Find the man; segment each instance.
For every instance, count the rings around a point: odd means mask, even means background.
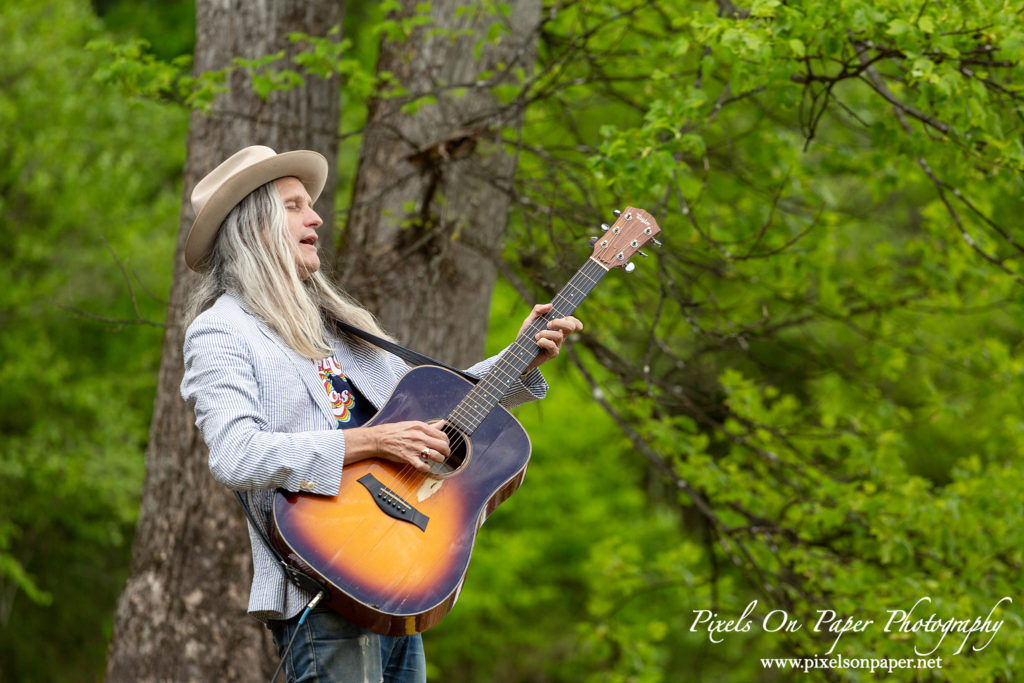
[[[194,407],[197,423],[210,450],[210,469],[217,482],[246,493],[260,525],[266,526],[275,488],[336,496],[344,464],[380,457],[428,472],[431,460],[442,462],[449,454],[448,436],[435,425],[414,421],[360,427],[381,407],[408,366],[403,361],[367,343],[339,332],[331,322],[334,318],[384,336],[373,316],[336,288],[320,273],[316,230],[323,223],[312,207],[326,181],[327,161],[311,150],[278,154],[268,147],[252,146],[235,153],[197,184],[191,199],[197,215],[186,242],[185,262],[202,276],[186,314],[185,373],[180,393]],[[254,572],[248,610],[273,632],[289,681],[426,681],[421,636],[385,637],[361,629],[330,610],[318,609],[302,616],[313,596],[288,582],[257,529],[250,525]],[[555,320],[537,335],[538,356],[501,400],[507,408],[545,396],[547,386],[536,367],[557,355],[566,336],[583,328],[572,316]],[[535,306],[522,328],[551,309],[548,304]],[[482,376],[494,362],[493,358],[471,367],[468,372]]]

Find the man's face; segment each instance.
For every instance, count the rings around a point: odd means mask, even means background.
[[[312,207],[312,202],[303,184],[296,177],[286,177],[275,180],[275,185],[284,203],[288,225],[288,236],[293,242],[297,272],[300,279],[305,280],[321,267],[316,244],[318,239],[316,229],[322,225],[322,220]]]

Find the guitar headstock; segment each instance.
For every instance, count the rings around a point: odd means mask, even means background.
[[[605,230],[604,234],[596,239],[592,257],[607,269],[626,266],[630,258],[651,240],[659,244],[654,238],[661,231],[653,217],[645,210],[627,206],[618,216],[617,220]]]

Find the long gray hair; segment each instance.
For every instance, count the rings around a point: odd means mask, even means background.
[[[209,267],[191,296],[185,318],[188,325],[226,291],[234,291],[251,310],[281,336],[290,347],[304,357],[318,360],[333,353],[327,342],[331,319],[336,318],[381,336],[388,337],[372,314],[360,306],[318,271],[303,281],[298,277],[293,246],[287,238],[288,228],[284,204],[273,181],[256,189],[238,203],[221,224],[209,261]]]

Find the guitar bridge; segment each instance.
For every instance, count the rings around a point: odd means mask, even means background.
[[[356,480],[370,492],[381,511],[393,518],[410,523],[425,532],[429,517],[423,514],[399,495],[376,479],[372,474],[368,473]]]

